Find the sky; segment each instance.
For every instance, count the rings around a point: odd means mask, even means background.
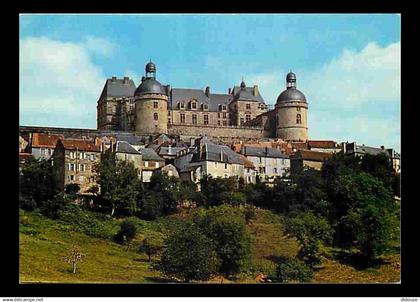
[[[274,105],[278,96],[286,87],[285,76],[291,70],[297,75],[297,88],[305,94],[309,107],[308,116],[309,138],[354,142],[371,146],[393,148],[400,152],[401,20],[397,14],[194,14],[107,15],[71,14],[56,15],[22,14],[20,18],[19,57],[20,125],[83,128],[96,128],[96,104],[107,78],[129,76],[138,85],[144,73],[144,67],[150,59],[157,65],[157,79],[163,84],[178,88],[204,88],[209,85],[212,93],[225,93],[243,78],[247,86],[259,85],[259,90],[267,104]]]

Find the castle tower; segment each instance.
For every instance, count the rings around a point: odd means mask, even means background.
[[[143,135],[167,133],[168,115],[168,97],[163,87],[156,79],[156,67],[154,63],[150,62],[145,67],[146,76],[142,77],[142,82],[136,90],[134,94],[135,106],[135,132]]]
[[[301,141],[306,142],[308,139],[307,115],[308,107],[304,94],[296,88],[296,75],[291,72],[287,74],[286,79],[287,89],[280,94],[275,105],[276,111],[276,135],[277,137],[287,141]]]

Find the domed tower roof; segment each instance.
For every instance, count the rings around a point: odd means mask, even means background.
[[[160,82],[155,79],[156,67],[154,63],[150,61],[151,62],[147,63],[145,67],[146,74],[145,78],[143,75],[141,84],[139,85],[134,94],[136,96],[143,94],[151,93],[156,94],[161,94],[166,95],[165,91],[163,87]]]
[[[155,72],[156,72],[156,65],[152,62],[150,61],[145,67],[145,69],[146,73]]]
[[[285,101],[295,100],[299,100],[305,102],[306,102],[306,98],[304,94],[296,88],[296,76],[293,72],[289,72],[286,77],[287,89],[282,92],[279,96],[277,100],[277,103]]]
[[[145,78],[143,81],[136,90],[134,94],[136,96],[143,94],[149,93],[166,95],[165,91],[161,83],[153,78]]]

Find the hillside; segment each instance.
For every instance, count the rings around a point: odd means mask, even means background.
[[[86,211],[76,210],[60,220],[51,220],[39,214],[20,211],[20,283],[30,282],[89,283],[138,283],[171,282],[152,269],[145,254],[136,252],[136,245],[143,236],[162,236],[175,224],[189,215],[188,212],[153,221],[135,220],[139,230],[139,234],[137,239],[130,248],[116,244],[111,239],[118,229],[118,221],[107,219],[98,214],[94,214]],[[285,237],[282,232],[281,217],[267,210],[258,210],[256,217],[247,227],[252,239],[252,252],[253,264],[248,273],[241,274],[235,282],[255,282],[254,278],[259,272],[270,273],[275,269],[277,256],[292,256],[296,255],[298,248],[297,242],[292,238]],[[314,282],[330,283],[343,282],[398,282],[400,273],[395,264],[400,262],[398,253],[383,257],[383,261],[373,268],[359,270],[347,264],[340,263],[332,259],[326,259],[324,267],[315,273]],[[73,245],[78,245],[87,256],[85,260],[78,266],[77,274],[72,274],[70,265],[61,260],[69,251]],[[208,282],[230,282],[221,276]]]

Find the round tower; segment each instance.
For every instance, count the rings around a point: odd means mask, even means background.
[[[142,135],[167,133],[168,115],[168,97],[162,85],[156,79],[156,67],[154,63],[150,62],[145,67],[146,76],[142,77],[142,82],[136,90],[134,94],[135,104],[135,132]]]
[[[308,139],[308,134],[307,117],[308,105],[304,94],[296,88],[296,75],[291,72],[286,75],[286,81],[287,89],[280,94],[275,105],[276,111],[276,136],[286,141],[301,141],[306,142]]]

